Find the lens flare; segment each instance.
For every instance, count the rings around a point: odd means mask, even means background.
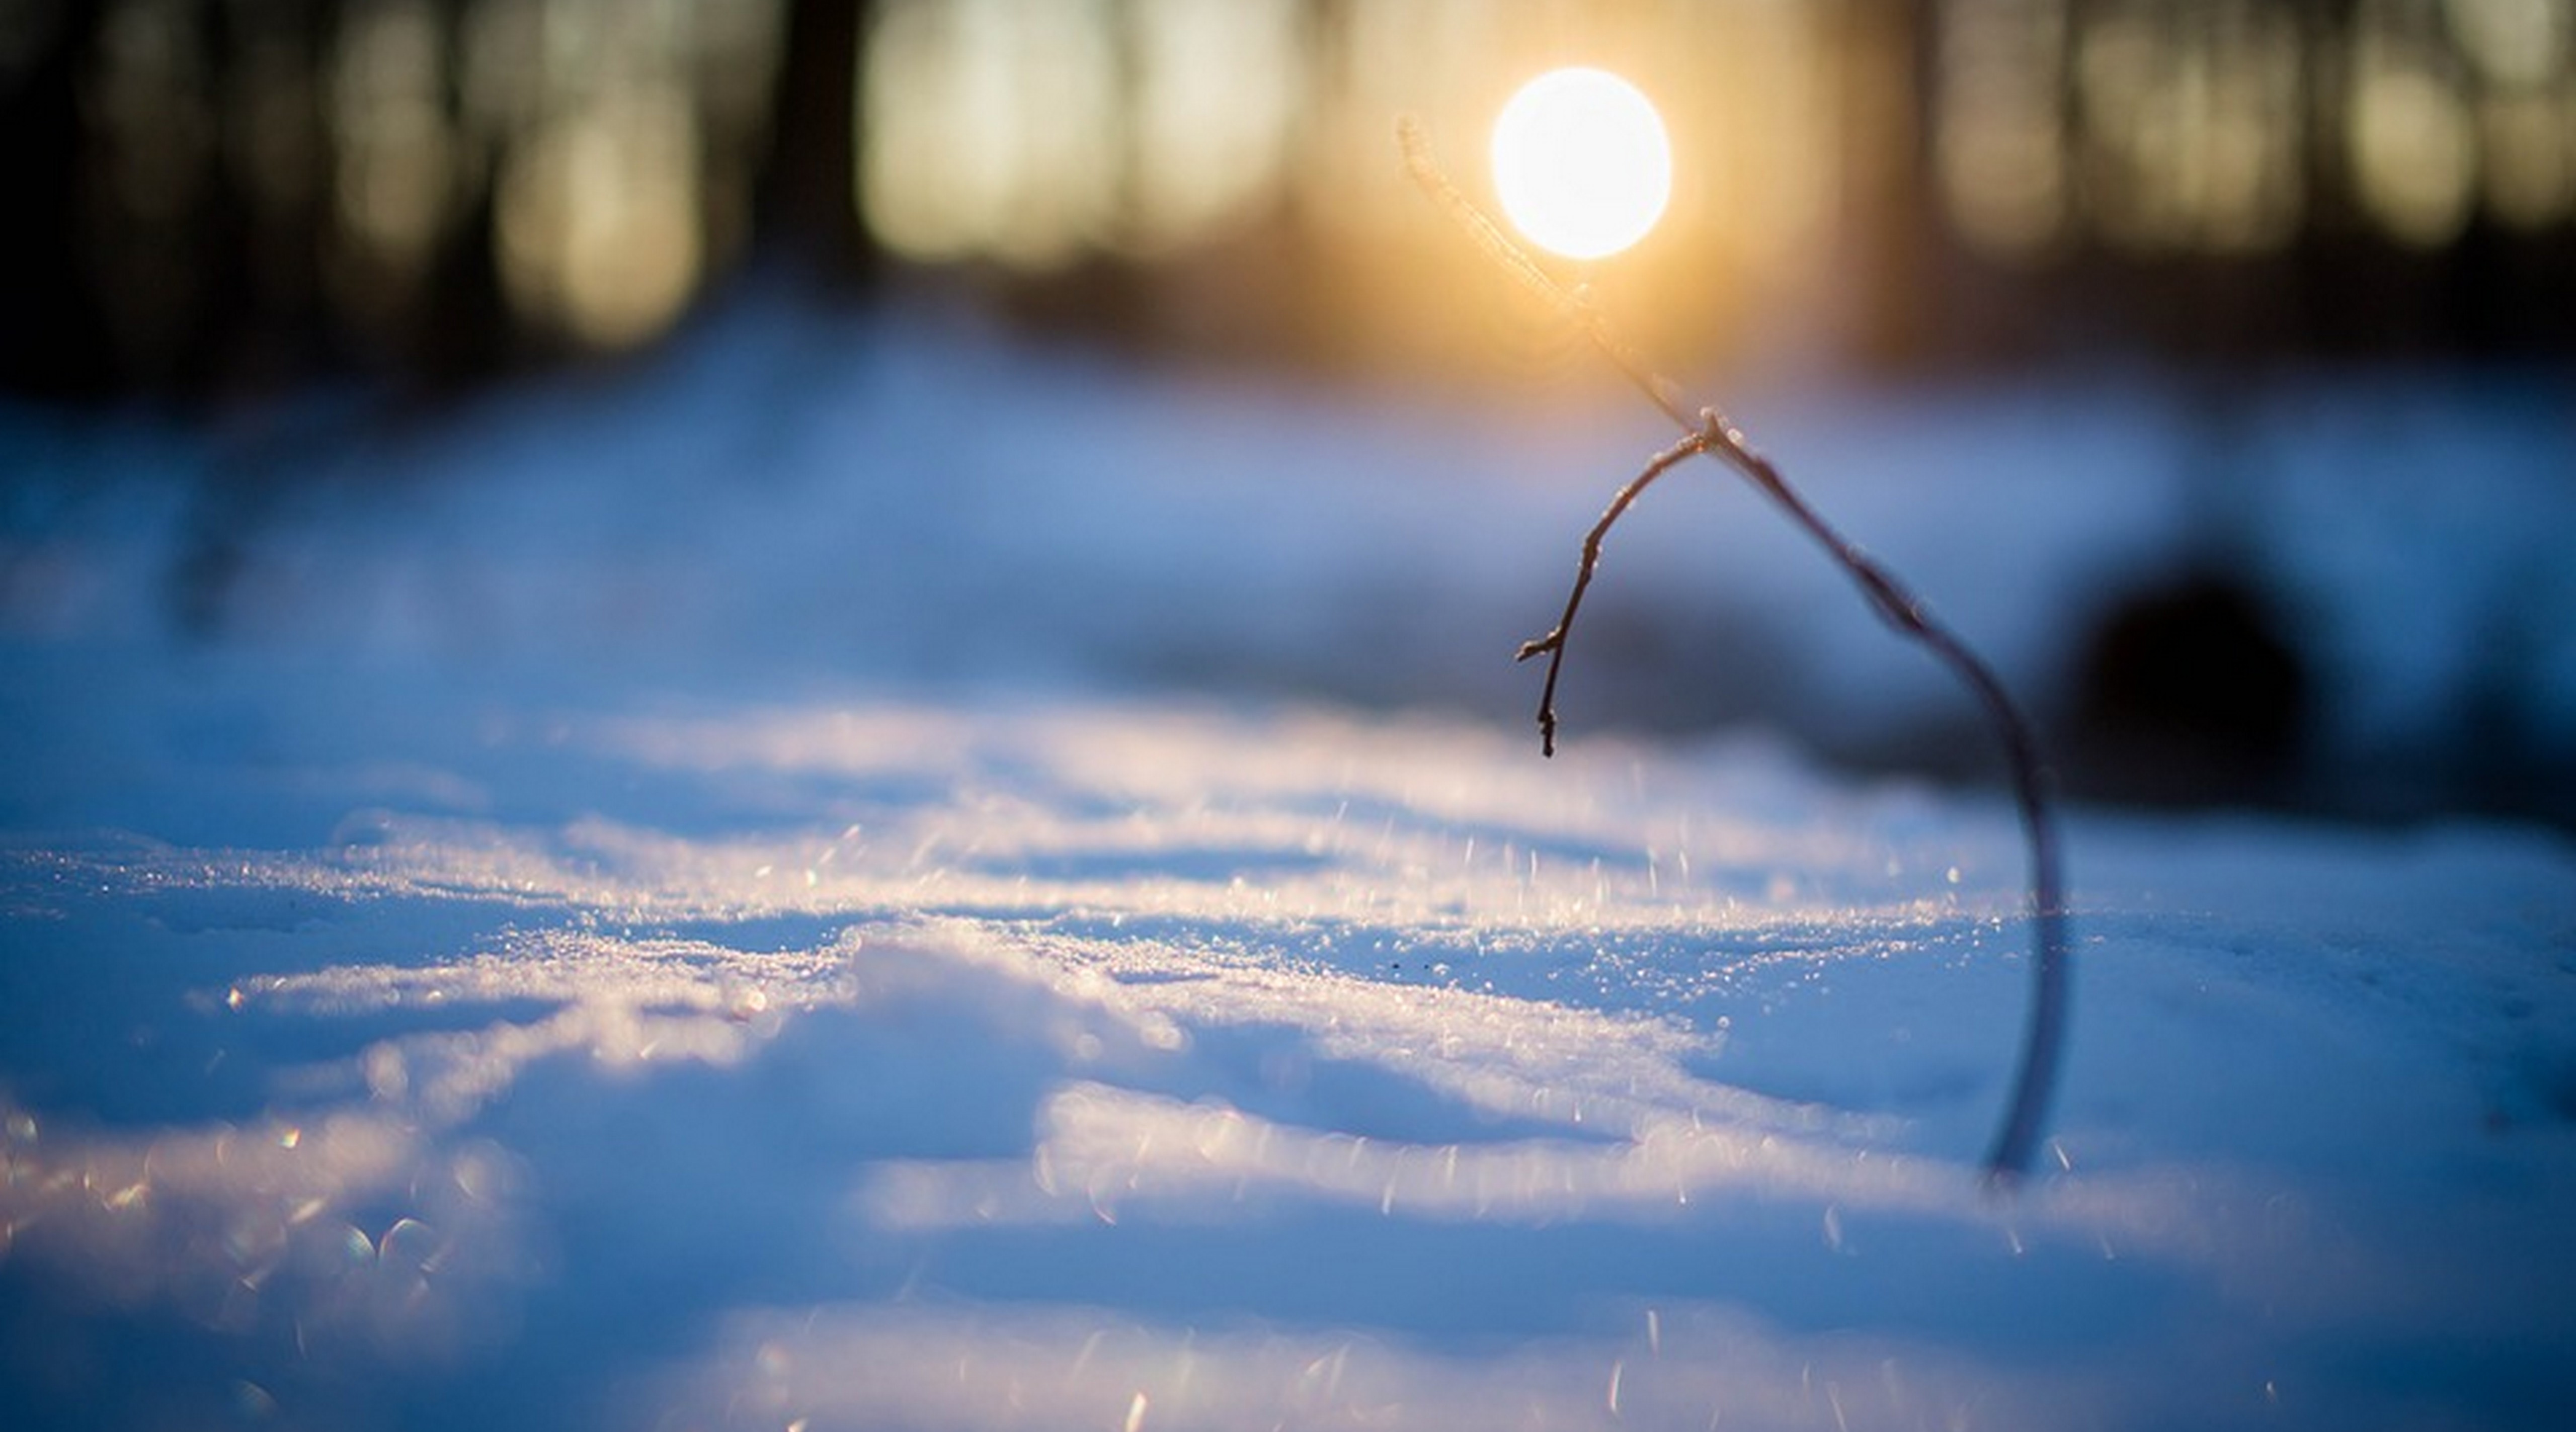
[[[1535,244],[1568,258],[1591,260],[1617,253],[1641,239],[1662,215],[1670,196],[1673,160],[1665,128],[1651,101],[1630,83],[1603,70],[1577,67],[1554,70],[1529,81],[1505,104],[1492,129],[1491,160],[1498,199],[1507,217]]]

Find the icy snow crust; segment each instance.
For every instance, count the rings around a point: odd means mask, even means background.
[[[1237,634],[1277,685],[1368,654],[1351,612],[1385,615],[1399,651],[1487,600],[1481,658],[1547,611],[1585,505],[1516,477],[1457,534],[1435,523],[1457,455],[1389,417],[1278,432],[1279,412],[1209,393],[1146,423],[1134,388],[975,351],[869,371],[863,403],[712,422],[832,345],[770,329],[610,394],[562,395],[422,438],[388,460],[462,485],[308,490],[249,542],[231,638],[169,645],[138,596],[191,520],[139,479],[34,524],[11,568],[0,806],[0,1402],[8,1427],[1555,1428],[2555,1427],[2576,1395],[2576,852],[2552,836],[2471,826],[2375,834],[2248,819],[2076,816],[2077,1018],[2048,1166],[2009,1199],[1976,1180],[2024,1015],[2020,837],[2001,800],[1829,777],[1763,736],[1644,743],[1582,733],[1543,763],[1514,690],[1504,724],[1244,696],[1187,698],[1137,674]],[[1030,453],[957,419],[994,388],[1098,441]],[[815,515],[834,453],[919,473]],[[173,469],[197,459],[127,432],[70,446],[74,459]],[[1008,478],[1018,457],[1097,482],[1089,501]],[[1429,570],[1467,586],[1435,609],[1401,594]],[[1904,663],[1848,606],[1860,651]]]

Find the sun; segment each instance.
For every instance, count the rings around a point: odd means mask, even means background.
[[[1662,120],[1648,98],[1628,81],[1601,69],[1574,67],[1550,71],[1525,83],[1504,106],[1494,123],[1490,160],[1498,197],[1505,214],[1533,243],[1570,259],[1589,260],[1613,255],[1640,240],[1662,215],[1671,193],[1672,153]]]

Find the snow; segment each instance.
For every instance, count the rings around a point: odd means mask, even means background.
[[[2022,1023],[2027,951],[2019,828],[1999,794],[1833,772],[1766,726],[1618,734],[1602,714],[1649,677],[1576,652],[1562,755],[1540,761],[1512,645],[1552,617],[1581,527],[1657,435],[1612,416],[1469,412],[1138,371],[918,323],[805,314],[753,299],[653,366],[350,439],[330,407],[204,438],[140,420],[10,416],[0,790],[0,1399],[11,1426],[980,1428],[2553,1427],[2576,1392],[2576,848],[2547,831],[2462,820],[2362,829],[2239,814],[2071,813],[2076,1015],[2047,1167],[2010,1195],[1977,1177]],[[1754,434],[2023,683],[2061,661],[2080,583],[2168,556],[2189,525],[2165,411],[2109,384],[2038,395],[1777,399]],[[2391,449],[2286,440],[2334,427],[2294,401],[2256,416],[2289,465],[2281,560],[2348,620],[2355,748],[2418,740],[2453,607],[2557,581],[2539,562],[2454,581],[2461,552],[2517,561],[2564,495],[2510,471],[2543,411],[2493,419],[2462,399]],[[1741,493],[1679,485],[1617,535],[1594,634],[1616,648],[1620,584],[1711,620],[1811,720],[1900,723],[1951,697]],[[2356,469],[2402,526],[2432,530],[2398,473],[2459,453],[2513,514],[2412,556],[2315,496],[2328,463]],[[202,640],[166,634],[170,574],[200,560],[234,573]],[[218,471],[275,473],[260,522],[228,529],[189,495]],[[2570,685],[2563,651],[2502,697],[2542,726]],[[2049,453],[2086,453],[2080,497]],[[2567,644],[2543,605],[2529,645]]]

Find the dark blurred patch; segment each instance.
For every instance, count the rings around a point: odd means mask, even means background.
[[[2114,601],[2092,627],[2075,670],[2073,719],[2068,754],[2071,784],[2086,796],[2157,804],[2224,802],[2280,803],[2297,795],[2313,697],[2313,675],[2277,613],[2245,581],[2225,573],[2200,572],[2145,586]]]
[[[34,3],[0,6],[0,161],[11,217],[0,237],[0,388],[59,402],[154,398],[204,410],[360,376],[408,393],[443,393],[535,362],[627,349],[668,332],[709,283],[751,255],[755,233],[812,274],[867,273],[869,263],[850,195],[855,71],[865,0],[687,0],[640,15],[622,0],[283,0]]]

